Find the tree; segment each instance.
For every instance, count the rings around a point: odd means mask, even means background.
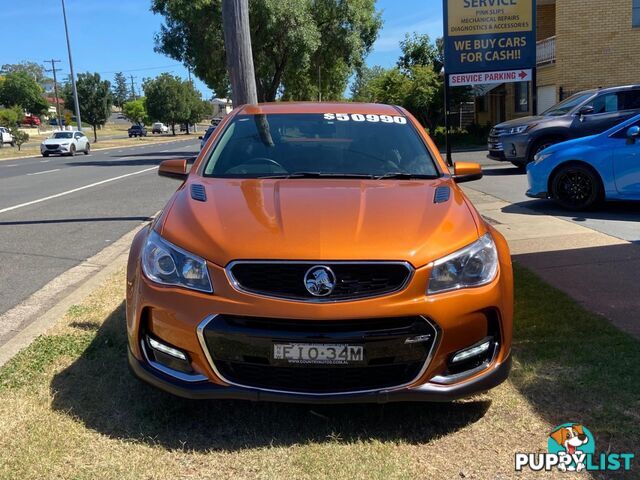
[[[83,73],[78,75],[76,85],[80,109],[80,114],[83,120],[93,127],[94,141],[97,142],[97,127],[102,126],[105,124],[111,112],[112,99],[110,82],[106,80],[102,80],[98,73]],[[66,104],[70,106],[74,102],[72,89],[67,86],[63,89]]]
[[[152,121],[159,121],[171,125],[173,135],[175,135],[175,124],[184,121],[189,115],[189,111],[188,102],[183,82],[179,77],[167,73],[163,73],[154,79],[146,79],[143,83],[143,89],[145,94],[147,114]]]
[[[18,151],[21,151],[21,146],[29,140],[29,134],[21,130],[16,127],[12,127],[10,131],[14,139],[14,144],[18,147]]]
[[[432,43],[428,34],[419,34],[415,32],[411,34],[405,34],[405,38],[399,43],[402,53],[396,65],[404,72],[408,72],[412,68],[418,65],[423,66],[431,66],[437,74],[441,71],[440,55],[439,50],[437,45]]]
[[[0,76],[4,76],[8,74],[22,72],[27,74],[39,84],[42,86],[52,82],[52,79],[46,76],[44,68],[40,65],[34,62],[25,61],[15,64],[3,64],[0,68]]]
[[[376,11],[374,0],[264,0],[250,2],[250,24],[258,101],[273,101],[278,95],[291,100],[309,99],[318,97],[318,78],[320,75],[322,97],[328,99],[341,98],[353,71],[362,66],[381,26],[380,14]],[[220,96],[227,96],[229,89],[222,25],[221,0],[152,0],[152,11],[164,16],[165,21],[156,37],[156,50],[194,68],[194,73]]]
[[[146,123],[147,115],[144,98],[139,98],[139,99],[126,102],[122,105],[122,110],[125,117],[133,123],[138,123],[142,124]]]
[[[15,127],[22,118],[23,113],[20,107],[14,107],[10,108],[0,109],[0,126],[4,127],[11,128]]]
[[[184,97],[187,103],[187,108],[185,111],[185,118],[181,119],[179,123],[185,123],[187,128],[186,132],[189,133],[189,126],[200,122],[205,116],[207,112],[211,107],[209,103],[202,100],[201,92],[194,88],[193,83],[189,81],[181,82]]]
[[[116,107],[122,108],[125,103],[130,97],[129,87],[127,83],[127,79],[122,72],[117,72],[114,77],[114,81],[112,89],[113,102]]]
[[[40,85],[27,73],[23,71],[8,73],[0,84],[0,104],[7,106],[17,105],[28,112],[35,115],[40,115],[47,111],[48,107],[48,103],[44,97],[44,91]]]
[[[373,80],[383,74],[386,70],[380,66],[367,67],[366,65],[358,69],[354,80],[350,87],[351,97],[352,101],[365,102],[372,101],[373,94],[370,90]]]

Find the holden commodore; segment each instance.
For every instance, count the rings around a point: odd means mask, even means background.
[[[226,117],[209,139],[188,172],[186,160],[165,160],[159,167],[159,175],[177,178],[182,182],[158,217],[135,236],[130,253],[127,276],[127,318],[129,363],[134,374],[158,388],[187,398],[234,399],[327,403],[407,401],[449,401],[487,390],[507,379],[511,364],[513,288],[510,254],[504,238],[479,215],[457,184],[482,177],[480,165],[457,163],[451,174],[431,141],[414,117],[402,108],[377,104],[335,103],[274,103],[239,107]]]

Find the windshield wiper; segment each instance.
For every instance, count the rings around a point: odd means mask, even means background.
[[[307,178],[335,178],[358,179],[371,179],[376,177],[366,174],[344,173],[334,173],[312,172],[293,172],[295,173],[277,175],[265,176],[261,176],[256,178],[263,179],[284,179]]]
[[[415,174],[404,172],[390,172],[373,178],[377,180],[392,179],[408,179],[406,180],[415,179],[433,179],[438,177],[434,175],[420,174]]]

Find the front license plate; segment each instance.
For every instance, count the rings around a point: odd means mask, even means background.
[[[287,344],[273,344],[273,356],[274,360],[278,360],[285,361],[289,363],[306,364],[337,364],[335,365],[355,364],[364,362],[364,347],[357,345],[331,344],[312,344],[291,343]]]

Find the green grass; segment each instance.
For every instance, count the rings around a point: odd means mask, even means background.
[[[514,350],[517,365],[510,379],[538,410],[553,424],[575,421],[582,422],[592,431],[601,447],[605,449],[610,442],[622,450],[638,452],[640,445],[640,344],[638,340],[612,326],[607,320],[584,309],[565,294],[543,282],[527,270],[516,265],[516,308]],[[628,315],[638,315],[637,311]]]
[[[0,478],[414,478],[512,478],[514,451],[544,451],[549,428],[568,421],[580,421],[594,433],[598,450],[639,452],[640,442],[638,431],[640,403],[640,343],[516,265],[516,307],[513,372],[508,382],[486,395],[450,404],[414,404],[315,406],[222,401],[200,402],[183,400],[158,391],[134,379],[127,370],[124,309],[122,301],[123,271],[85,302],[73,306],[55,330],[35,341],[0,370]],[[540,478],[534,473],[518,478]]]

